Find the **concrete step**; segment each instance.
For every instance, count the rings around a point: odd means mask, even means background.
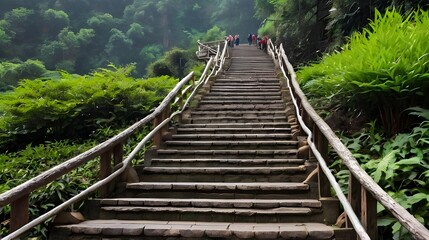
[[[281,111],[254,111],[250,110],[244,111],[234,111],[230,110],[226,111],[203,111],[195,110],[191,112],[191,115],[196,117],[200,116],[204,116],[208,115],[216,117],[225,116],[254,116],[252,117],[259,116],[286,116],[286,112],[285,110]],[[219,104],[226,104],[224,103],[220,103],[219,101]]]
[[[168,158],[174,157],[175,158],[179,157],[182,158],[206,158],[209,156],[215,158],[220,158],[218,157],[234,159],[249,158],[264,158],[262,159],[271,158],[277,159],[292,158],[296,158],[298,150],[296,149],[276,150],[272,149],[268,150],[222,150],[196,150],[174,149],[158,149],[157,153],[159,157]]]
[[[278,140],[274,141],[262,140],[253,141],[247,140],[232,141],[228,140],[195,140],[197,141],[187,140],[182,141],[178,140],[170,140],[165,142],[167,148],[180,149],[205,150],[203,149],[218,150],[222,150],[227,149],[232,150],[239,149],[237,150],[245,149],[243,150],[250,149],[254,150],[261,149],[298,149],[298,141],[286,140]]]
[[[50,237],[51,240],[62,239],[79,240],[86,239],[149,239],[154,240],[177,239],[291,239],[302,240],[307,239],[320,240],[333,239],[342,240],[347,238],[340,238],[346,235],[351,239],[350,229],[340,229],[320,223],[309,222],[295,223],[242,223],[220,222],[171,221],[137,220],[116,220],[91,220],[76,224],[57,226],[54,233]],[[346,230],[349,235],[345,234]]]
[[[180,167],[206,167],[210,166],[227,167],[248,166],[246,167],[254,166],[252,167],[259,166],[261,167],[266,166],[274,167],[285,166],[292,166],[303,165],[306,161],[303,159],[216,159],[210,158],[196,159],[162,158],[155,158],[151,160],[151,166],[155,167],[159,166]],[[142,167],[136,166],[137,169]]]
[[[176,134],[172,136],[172,140],[215,140],[213,141],[220,140],[227,140],[236,141],[240,140],[257,141],[261,141],[288,140],[292,139],[292,134],[288,133],[277,133],[251,134],[253,133],[245,134],[227,134],[219,133],[215,132],[206,134],[205,133],[191,134],[183,134],[184,131],[181,129],[177,131],[181,134]],[[195,132],[198,132],[198,129],[195,129]]]
[[[145,167],[139,173],[140,177],[140,181],[149,182],[149,181],[166,182],[301,182],[305,180],[307,176],[315,167],[309,168],[303,166],[273,167],[167,167],[163,166],[159,167]]]

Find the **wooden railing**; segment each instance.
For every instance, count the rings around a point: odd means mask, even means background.
[[[301,125],[301,131],[309,129],[309,142],[314,143],[312,147],[312,152],[319,162],[319,193],[320,197],[331,197],[331,186],[335,190],[345,210],[347,216],[346,227],[353,227],[360,239],[377,239],[377,202],[379,203],[393,215],[402,226],[406,228],[414,239],[423,240],[429,239],[429,230],[404,208],[400,205],[391,197],[361,168],[359,163],[332,130],[316,112],[308,102],[297,81],[295,72],[285,53],[282,44],[278,49],[269,41],[268,48],[268,52],[278,64],[284,75],[293,97],[296,101],[296,105],[297,113],[303,122]],[[342,192],[340,188],[333,186],[338,184],[332,182],[332,175],[331,170],[322,166],[330,163],[328,153],[329,145],[336,152],[350,172],[349,181],[349,191],[347,201],[341,199]],[[362,231],[359,226],[363,226],[364,230]]]
[[[204,71],[198,81],[195,80],[193,71],[179,82],[154,111],[122,132],[108,140],[77,156],[64,162],[12,189],[0,195],[0,208],[10,204],[11,209],[10,220],[10,234],[1,239],[6,240],[15,239],[29,230],[53,217],[73,204],[82,200],[90,194],[98,190],[100,195],[104,196],[108,195],[110,190],[117,179],[130,167],[135,156],[143,149],[146,144],[152,140],[153,145],[159,146],[162,136],[166,130],[168,123],[175,117],[181,115],[199,89],[210,77],[218,72],[220,62],[225,62],[221,59],[221,55],[218,51],[216,59],[212,56],[207,63]],[[99,181],[70,199],[46,213],[29,222],[29,204],[30,194],[36,190],[43,187],[70,172],[82,166],[89,161],[95,159],[99,159],[100,163]],[[124,159],[124,143],[139,130],[142,129],[149,124],[153,124],[153,130],[142,139],[130,154]],[[171,111],[173,103],[178,110],[171,114]],[[218,43],[226,47],[226,41]]]
[[[196,42],[198,43],[198,50],[196,53],[197,57],[200,59],[208,59],[212,56],[214,56],[218,54],[219,52],[223,51],[226,47],[227,46],[223,44],[224,42],[224,40],[220,40],[218,41],[207,42],[201,43],[200,41]]]

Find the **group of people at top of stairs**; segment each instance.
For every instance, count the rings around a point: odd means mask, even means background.
[[[267,48],[268,36],[260,37],[262,36],[257,36],[254,34],[248,34],[247,40],[249,45],[254,45],[261,49],[265,51]],[[230,47],[239,46],[240,42],[240,39],[238,34],[233,37],[234,36],[230,35],[225,39],[228,41],[228,46]]]

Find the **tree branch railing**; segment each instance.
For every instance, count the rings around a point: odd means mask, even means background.
[[[346,227],[351,227],[353,226],[360,239],[377,239],[377,212],[376,207],[378,202],[393,215],[402,226],[407,229],[414,239],[422,240],[429,239],[429,230],[404,208],[400,205],[377,184],[361,167],[359,163],[332,130],[316,112],[308,102],[297,81],[295,72],[285,53],[282,45],[277,49],[272,44],[268,44],[268,51],[273,58],[277,60],[286,80],[295,103],[297,114],[305,117],[300,117],[301,130],[305,131],[308,135],[309,143],[312,151],[319,163],[319,180],[319,197],[327,197],[331,196],[330,189],[332,186],[345,210],[347,218]],[[329,144],[342,160],[342,163],[347,167],[350,173],[349,180],[349,193],[346,199],[330,170],[326,164],[330,162],[327,155]]]
[[[129,127],[117,135],[106,141],[52,168],[0,195],[0,207],[10,205],[11,209],[10,220],[10,229],[9,234],[1,239],[6,240],[15,239],[36,226],[43,223],[69,207],[69,206],[86,198],[89,194],[99,190],[101,195],[107,195],[112,188],[108,185],[114,183],[114,180],[121,176],[130,165],[131,167],[132,161],[150,140],[156,146],[161,141],[167,125],[174,117],[181,115],[197,92],[210,78],[218,72],[219,67],[214,58],[212,56],[207,63],[205,68],[199,80],[195,81],[193,72],[190,73],[177,84],[164,99],[157,108],[147,116]],[[97,158],[100,158],[100,170],[99,175],[101,180],[44,214],[29,222],[29,201],[31,193],[65,175],[73,170],[77,169],[86,163]],[[153,121],[153,130],[145,136],[136,146],[127,157],[123,160],[123,148],[126,141],[137,132]],[[172,104],[179,105],[178,110],[171,114]],[[217,62],[225,62],[219,56]],[[114,164],[112,167],[112,159]]]

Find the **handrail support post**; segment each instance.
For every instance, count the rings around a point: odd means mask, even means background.
[[[29,195],[25,195],[11,203],[11,208],[10,219],[11,217],[10,224],[10,232],[13,232],[28,223],[29,219]]]

